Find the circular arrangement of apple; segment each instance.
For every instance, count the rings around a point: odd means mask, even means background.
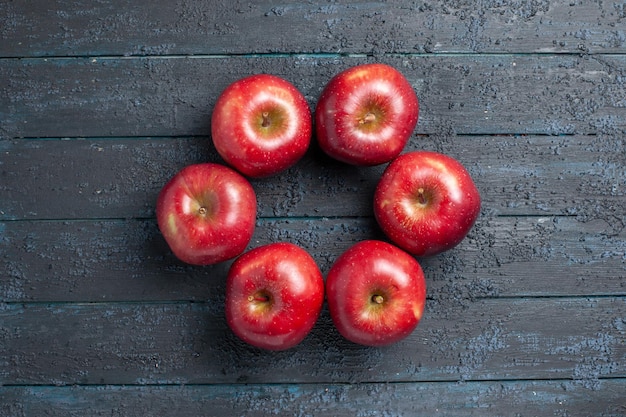
[[[208,265],[234,259],[226,278],[225,314],[227,323],[235,335],[250,345],[269,350],[283,350],[298,345],[314,327],[326,298],[331,319],[341,335],[351,342],[368,346],[384,346],[400,341],[413,332],[422,317],[426,300],[426,280],[417,258],[435,255],[459,245],[474,225],[480,210],[480,194],[467,170],[456,160],[444,154],[427,151],[402,152],[418,122],[418,99],[411,85],[401,73],[389,65],[376,63],[354,66],[334,76],[324,88],[314,112],[315,131],[311,112],[303,95],[287,80],[268,74],[251,75],[234,82],[218,97],[212,115],[211,133],[214,146],[226,164],[206,163],[186,166],[164,186],[157,199],[156,214],[159,229],[176,257],[189,264]],[[325,281],[315,260],[302,248],[289,242],[274,242],[245,251],[250,243],[256,223],[257,200],[248,178],[271,176],[292,166],[307,152],[314,131],[322,150],[333,158],[351,165],[370,166],[388,163],[375,190],[373,205],[375,219],[389,241],[367,240],[355,244],[337,258],[330,268]]]

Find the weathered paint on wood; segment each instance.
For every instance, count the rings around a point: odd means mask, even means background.
[[[524,415],[533,416],[589,416],[622,417],[626,410],[623,394],[626,390],[626,381],[622,379],[599,380],[595,390],[581,390],[579,381],[562,380],[550,381],[497,381],[453,383],[441,382],[427,382],[419,384],[364,383],[356,384],[254,385],[128,386],[16,387],[0,387],[0,397],[7,399],[6,404],[0,404],[0,413],[14,417],[29,417],[37,414],[53,417],[81,416],[87,408],[91,416],[128,415],[139,409],[145,415],[175,415],[179,417],[220,416],[265,416],[270,415],[293,416],[309,416],[330,415],[340,417],[386,415],[391,416],[434,415],[444,417],[466,416],[471,417]]]
[[[401,70],[413,86],[420,100],[420,117],[416,132],[433,134],[443,129],[461,134],[592,134],[626,127],[626,114],[624,76],[626,57],[622,55],[547,55],[447,55],[362,57],[320,56],[301,55],[290,57],[189,57],[6,59],[0,67],[0,79],[8,80],[0,95],[3,122],[0,137],[161,136],[186,135],[208,135],[210,131],[210,113],[215,100],[227,85],[238,78],[255,73],[270,73],[286,78],[299,88],[313,107],[324,86],[333,75],[350,66],[375,61],[387,63]]]
[[[143,384],[277,383],[336,383],[559,379],[579,380],[590,388],[601,378],[626,378],[626,301],[623,297],[482,299],[456,306],[451,302],[427,303],[422,323],[407,339],[387,348],[360,347],[344,340],[334,328],[326,312],[302,344],[288,351],[267,353],[243,344],[227,327],[223,312],[223,291],[200,303],[166,303],[30,304],[5,306],[0,312],[4,346],[0,353],[0,363],[10,364],[0,377],[4,385]]]
[[[187,164],[206,162],[224,163],[214,150],[210,137],[162,138],[99,138],[68,140],[0,140],[0,163],[5,171],[0,188],[0,220],[46,220],[57,219],[153,217],[157,195],[162,186],[180,169]],[[413,136],[405,151],[424,149],[443,152],[456,158],[468,168],[481,192],[484,208],[492,215],[564,215],[590,216],[601,210],[607,217],[624,215],[625,210],[617,203],[623,199],[626,179],[626,139],[616,134],[560,136],[462,136],[442,133],[428,136]],[[272,178],[252,181],[259,201],[258,213],[259,217],[346,216],[370,216],[373,193],[384,167],[360,168],[343,165],[325,156],[314,142],[311,151],[294,167]]]
[[[5,302],[140,301],[202,301],[222,292],[229,262],[209,267],[195,267],[182,264],[175,259],[159,232],[154,219],[132,220],[10,222],[0,223],[0,267],[6,274],[0,282],[0,296]],[[479,219],[473,231],[457,248],[441,256],[420,259],[429,283],[429,298],[446,307],[484,297],[570,296],[626,296],[626,230],[617,231],[603,219],[581,221],[571,217],[485,217]],[[260,219],[250,248],[276,241],[290,241],[309,251],[325,274],[340,253],[356,242],[365,239],[384,239],[373,218],[313,218],[309,219]]]
[[[279,3],[272,1],[241,2],[184,0],[160,3],[156,6],[125,0],[98,2],[69,2],[42,0],[15,0],[0,3],[0,15],[5,17],[0,55],[19,57],[23,56],[209,54],[299,53],[369,53],[518,52],[560,53],[623,52],[626,41],[624,23],[626,8],[621,1],[496,1],[476,2],[454,1],[373,2],[369,1],[336,2],[316,1]]]

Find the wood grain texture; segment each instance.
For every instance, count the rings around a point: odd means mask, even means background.
[[[447,383],[443,382],[412,384],[354,384],[260,385],[148,386],[0,387],[0,413],[14,417],[29,417],[35,415],[46,415],[52,417],[82,416],[87,408],[92,415],[132,416],[139,409],[145,415],[173,415],[184,417],[239,415],[254,416],[278,415],[283,416],[307,416],[330,415],[340,417],[366,416],[383,414],[391,416],[434,415],[445,417],[468,416],[508,416],[513,414],[523,416],[539,416],[543,415],[620,417],[624,415],[623,393],[626,389],[626,382],[622,379],[600,380],[596,389],[590,389],[575,381],[520,381]]]
[[[3,172],[0,188],[0,220],[153,217],[156,198],[162,186],[185,165],[204,162],[224,163],[214,150],[210,137],[168,138],[96,138],[85,140],[0,140],[0,162]],[[462,136],[442,132],[434,135],[412,137],[405,151],[424,149],[446,153],[458,159],[469,170],[481,192],[484,209],[495,215],[556,215],[599,216],[602,210],[607,220],[611,215],[624,220],[626,208],[618,203],[624,199],[626,179],[626,141],[618,133],[583,136]],[[296,166],[272,178],[252,181],[259,201],[258,212],[259,217],[346,216],[371,216],[373,193],[384,167],[360,168],[343,165],[324,156],[313,139],[313,147]]]
[[[507,55],[386,56],[378,58],[330,56],[257,57],[93,58],[16,59],[2,61],[0,77],[9,81],[0,91],[0,106],[3,123],[0,127],[0,137],[76,137],[209,135],[210,131],[210,113],[215,100],[227,85],[239,78],[255,73],[271,73],[293,82],[305,96],[313,109],[325,84],[337,73],[353,65],[376,61],[390,64],[402,71],[414,88],[420,100],[420,119],[415,132],[428,134],[451,130],[459,134],[593,134],[612,130],[618,132],[626,129],[626,88],[623,81],[626,62],[624,55],[563,56]]]
[[[78,2],[14,0],[0,3],[0,13],[6,21],[1,33],[4,40],[0,46],[0,56],[44,56],[210,54],[305,53],[369,53],[373,54],[398,53],[487,52],[594,53],[623,51],[626,41],[624,26],[626,11],[623,2],[617,1],[502,1],[379,2],[359,1],[344,3],[318,1],[277,3],[272,1],[241,2],[181,0],[151,5],[125,0],[113,0],[97,2]]]
[[[170,301],[202,301],[223,293],[225,279],[230,262],[208,267],[196,267],[183,264],[175,259],[158,230],[155,220],[128,220],[84,221],[0,223],[0,268],[6,272],[0,279],[0,300],[13,303],[27,302]],[[481,217],[467,238],[455,249],[440,256],[419,260],[427,275],[429,300],[442,308],[470,303],[474,299],[488,297],[566,296],[626,296],[626,230],[617,233],[605,220],[597,219],[583,221],[570,217],[533,217],[529,218]],[[338,255],[351,245],[365,239],[385,239],[372,218],[316,218],[312,219],[259,219],[250,248],[277,241],[290,241],[309,251],[325,274]]]
[[[423,320],[412,334],[401,342],[386,348],[366,348],[346,342],[335,329],[326,310],[306,340],[295,348],[281,352],[264,352],[243,343],[228,329],[224,316],[222,294],[214,294],[208,301],[201,303],[166,303],[30,304],[5,306],[0,312],[3,345],[0,351],[0,380],[4,385],[141,384],[275,383],[334,383],[556,379],[573,379],[593,388],[600,378],[626,378],[626,300],[622,297],[582,298],[486,299],[476,300],[466,305],[427,306]]]

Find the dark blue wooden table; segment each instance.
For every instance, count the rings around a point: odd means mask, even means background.
[[[2,0],[0,4],[0,416],[221,416],[225,415],[434,416],[626,416],[626,4],[622,1],[391,1],[387,2],[157,1],[104,0],[98,1]],[[194,162],[221,161],[210,141],[210,113],[218,95],[231,81],[255,73],[272,73],[294,82],[313,108],[326,82],[340,70],[365,62],[385,62],[404,72],[420,98],[420,121],[405,151],[423,149],[448,153],[467,166],[483,195],[482,215],[466,240],[451,252],[420,260],[428,280],[426,314],[413,335],[387,348],[362,348],[343,339],[335,330],[326,309],[303,344],[285,352],[266,352],[245,345],[229,331],[224,318],[224,283],[229,264],[195,268],[176,261],[155,225],[154,210],[158,190],[179,169]],[[333,161],[321,152],[315,143],[298,165],[274,177],[252,181],[259,201],[257,228],[250,247],[276,241],[291,241],[310,251],[324,273],[343,250],[365,238],[383,238],[372,215],[371,196],[384,166],[360,169]]]

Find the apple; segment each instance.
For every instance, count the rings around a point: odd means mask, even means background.
[[[312,329],[320,314],[324,298],[324,286],[323,277],[314,259],[302,248],[294,244],[286,242],[276,242],[255,248],[243,254],[234,261],[227,275],[225,312],[228,325],[239,338],[251,345],[268,350],[284,350],[293,347],[301,342]]]
[[[258,74],[239,79],[228,86],[218,98],[213,110],[211,121],[212,140],[217,151],[227,163],[248,177],[266,177],[282,171],[295,164],[306,152],[310,144],[312,133],[312,118],[309,106],[303,95],[289,82],[279,77],[268,74]]]
[[[376,187],[374,198],[374,213],[377,221],[383,231],[391,241],[411,254],[418,256],[430,256],[451,249],[462,241],[474,224],[479,214],[481,201],[479,192],[470,175],[460,162],[449,156],[440,153],[425,151],[413,151],[400,156],[387,166]]]
[[[411,85],[399,71],[389,65],[377,63],[354,66],[334,76],[325,87],[319,99],[315,112],[316,134],[318,142],[322,150],[335,159],[349,164],[361,166],[373,166],[388,162],[401,153],[417,124],[419,109],[418,99]]]
[[[246,178],[232,169],[223,165],[212,163],[203,163],[188,166],[179,171],[161,190],[157,198],[156,214],[158,226],[170,248],[181,261],[196,265],[208,265],[234,258],[243,252],[250,241],[255,228],[256,216],[256,195],[251,185]]]
[[[334,324],[340,333],[347,339],[355,343],[368,346],[384,346],[400,341],[412,333],[422,317],[425,305],[426,293],[426,283],[422,269],[417,260],[404,251],[389,243],[376,240],[364,240],[352,246],[338,257],[329,270],[326,281],[326,288],[329,311]]]

